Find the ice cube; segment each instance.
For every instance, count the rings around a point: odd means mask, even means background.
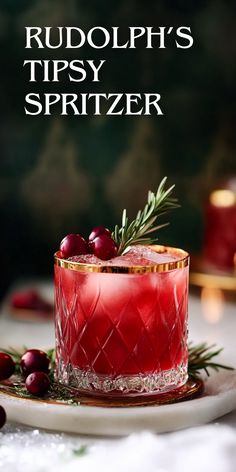
[[[140,265],[153,265],[153,261],[147,256],[150,256],[149,252],[145,246],[136,245],[138,246],[131,247],[128,252],[127,251],[124,255],[120,256],[114,258],[109,261],[109,265],[129,267],[129,266]]]
[[[133,266],[134,264],[132,258],[127,257],[124,255],[122,255],[109,260],[108,262],[107,260],[107,265],[112,266],[126,267]]]
[[[138,264],[143,265],[151,265],[172,262],[178,259],[179,258],[175,255],[167,252],[159,253],[149,247],[140,245],[135,245],[130,247],[130,249],[123,257],[127,258],[129,261],[132,260],[134,265]]]
[[[103,261],[92,254],[86,254],[84,255],[80,255],[72,256],[68,258],[68,261],[81,263],[84,264],[92,264],[101,265],[105,265],[107,261]]]

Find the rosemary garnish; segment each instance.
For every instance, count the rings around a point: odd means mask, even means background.
[[[207,343],[203,343],[196,345],[192,345],[192,343],[189,343],[188,350],[189,357],[188,360],[188,371],[189,375],[194,376],[199,376],[202,369],[210,377],[209,368],[213,369],[218,372],[221,369],[230,370],[234,370],[234,368],[218,363],[213,362],[212,359],[220,354],[223,350],[223,348],[214,349],[216,346],[214,344],[209,346]]]
[[[68,386],[62,384],[53,379],[50,386],[47,396],[52,400],[65,403],[76,406],[80,404],[76,390]]]
[[[118,247],[118,255],[124,254],[127,249],[130,245],[144,244],[145,245],[152,245],[157,239],[146,236],[168,225],[168,223],[153,226],[156,221],[156,219],[171,210],[180,207],[176,198],[171,197],[175,185],[172,185],[169,189],[164,189],[167,177],[164,177],[160,184],[156,193],[149,191],[148,194],[147,202],[143,210],[139,210],[134,220],[130,222],[127,216],[126,209],[124,209],[122,216],[122,224],[120,228],[117,224],[112,235],[112,236]]]
[[[24,384],[20,383],[16,382],[18,383],[15,383],[11,386],[7,388],[12,391],[18,395],[19,396],[23,398],[33,398],[32,396],[27,390],[24,386]]]
[[[77,448],[72,450],[73,454],[78,457],[85,455],[87,452],[88,446],[86,445],[81,445],[81,446]]]
[[[77,392],[72,388],[68,386],[63,385],[54,380],[53,375],[53,371],[49,373],[51,384],[50,382],[50,387],[47,393],[39,398],[42,400],[48,400],[66,404],[71,405],[78,406],[80,403]],[[4,384],[4,389],[9,392],[11,392],[22,398],[30,398],[32,399],[36,397],[28,392],[24,385],[24,381],[21,376],[17,375],[13,379],[11,384]]]

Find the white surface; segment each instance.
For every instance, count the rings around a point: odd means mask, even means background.
[[[180,472],[190,471],[234,472],[236,461],[236,410],[219,419],[216,423],[168,434],[157,436],[151,433],[142,433],[134,434],[125,439],[114,439],[108,438],[100,439],[84,436],[77,436],[47,433],[22,426],[7,425],[0,431],[0,466],[5,467],[6,472],[19,472],[66,471],[71,472],[81,470],[85,472],[89,471],[104,472],[109,471],[137,472],[145,470],[149,472]],[[236,323],[236,303],[225,303],[219,302],[220,311],[205,318],[207,311],[202,308],[198,298],[190,297],[189,310],[190,315],[189,326],[190,333],[189,338],[195,342],[206,341],[224,347],[224,352],[220,360],[236,365],[236,347],[235,343]],[[53,323],[34,325],[30,323],[19,323],[8,319],[6,312],[0,321],[0,346],[28,344],[34,347],[50,347],[53,343]],[[81,444],[90,444],[86,455],[76,458],[71,450]],[[225,385],[224,375],[228,372],[218,375],[218,387],[222,389],[224,395]],[[212,403],[208,406],[208,412],[212,407]],[[233,399],[236,393],[232,388]],[[187,403],[200,402],[201,399]],[[175,405],[181,408],[181,404]]]
[[[0,465],[8,472],[81,472],[140,472],[235,472],[236,454],[236,431],[227,426],[217,425],[209,425],[204,427],[200,427],[166,435],[155,435],[149,432],[144,432],[137,434],[133,434],[127,438],[115,440],[87,438],[47,433],[42,431],[18,428],[6,427],[0,435],[1,446],[0,451]],[[87,449],[84,455],[78,457],[72,452],[82,445],[87,445]]]

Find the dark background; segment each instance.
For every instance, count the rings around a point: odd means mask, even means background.
[[[236,57],[236,29],[234,1],[144,1],[124,0],[117,2],[104,1],[46,0],[0,0],[1,83],[0,188],[2,276],[0,282],[0,295],[3,295],[9,284],[22,277],[52,275],[53,255],[64,235],[71,232],[79,232],[87,236],[92,227],[101,224],[112,228],[120,219],[121,211],[125,206],[132,217],[144,203],[148,188],[155,190],[163,175],[168,175],[170,185],[176,182],[176,193],[183,207],[171,216],[171,225],[160,233],[159,241],[197,252],[201,251],[204,225],[204,202],[209,191],[220,179],[236,174],[235,99]],[[191,26],[194,42],[193,48],[184,50],[176,49],[171,45],[166,49],[113,50],[109,48],[97,51],[86,46],[72,53],[65,50],[25,50],[25,26],[64,26],[79,26],[85,31],[95,26],[120,26],[125,37],[128,26]],[[61,117],[24,116],[24,94],[31,92],[71,92],[78,92],[156,92],[162,95],[161,104],[165,116],[138,117],[80,116]],[[89,82],[77,84],[29,84],[27,74],[21,65],[30,55],[35,58],[48,59],[52,58],[107,59],[101,71],[101,82],[95,85]]]

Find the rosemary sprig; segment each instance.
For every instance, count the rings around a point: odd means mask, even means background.
[[[88,449],[88,446],[86,445],[81,445],[81,446],[77,448],[72,450],[73,454],[78,457],[80,457],[86,454]]]
[[[76,406],[80,404],[80,402],[78,398],[78,394],[74,388],[64,385],[63,385],[55,380],[55,379],[51,378],[51,384],[49,390],[47,394],[47,397],[52,400],[52,399],[59,402],[67,403],[67,404]]]
[[[51,382],[50,387],[48,391],[45,395],[40,398],[43,400],[53,400],[57,402],[64,403],[71,405],[76,406],[80,404],[77,393],[74,389],[63,385],[50,378]],[[30,399],[36,398],[25,388],[23,379],[19,375],[13,379],[15,380],[9,385],[5,385],[4,388],[8,391],[13,393],[20,397],[25,398],[32,398]]]
[[[231,367],[218,363],[213,362],[213,358],[219,355],[223,350],[222,348],[215,349],[215,345],[207,345],[207,343],[203,343],[196,345],[192,345],[192,343],[189,343],[188,350],[189,357],[188,364],[188,371],[189,375],[195,376],[195,377],[200,375],[200,371],[204,370],[208,377],[209,375],[210,377],[209,368],[213,369],[218,372],[220,369],[231,370],[235,370]]]
[[[134,220],[130,222],[127,216],[126,209],[124,209],[122,216],[122,223],[120,228],[117,224],[114,229],[112,236],[118,247],[118,255],[124,254],[127,249],[130,245],[142,244],[147,245],[153,244],[156,240],[150,237],[149,234],[154,232],[168,225],[168,223],[158,225],[154,225],[156,219],[173,209],[179,207],[177,200],[171,196],[175,185],[173,185],[169,188],[165,189],[167,177],[164,177],[160,184],[156,193],[149,191],[148,194],[147,202],[143,210],[139,210]]]

